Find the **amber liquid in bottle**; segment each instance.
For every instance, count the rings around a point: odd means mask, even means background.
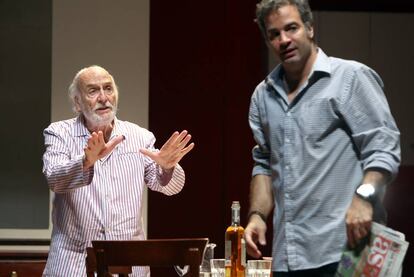
[[[240,224],[240,205],[238,201],[233,201],[232,207],[232,223],[227,229],[225,235],[225,267],[226,277],[245,277],[246,259],[246,254],[244,238],[243,239],[244,232],[244,228]]]

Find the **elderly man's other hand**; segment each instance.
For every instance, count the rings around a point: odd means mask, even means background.
[[[371,204],[355,195],[349,208],[346,214],[346,225],[348,241],[349,246],[352,248],[356,246],[360,240],[369,234],[373,217],[373,208]]]
[[[163,169],[167,171],[172,170],[181,159],[189,152],[194,148],[194,143],[187,145],[191,139],[191,135],[185,130],[180,133],[176,131],[172,135],[162,147],[161,147],[160,151],[154,152],[147,149],[140,149],[141,153],[149,157],[157,163]]]
[[[118,144],[124,140],[124,136],[118,136],[109,141],[106,144],[105,142],[102,130],[97,132],[99,133],[93,132],[91,136],[88,140],[87,145],[84,149],[85,154],[84,165],[84,170],[86,170],[94,165],[97,160],[103,158],[113,150]]]

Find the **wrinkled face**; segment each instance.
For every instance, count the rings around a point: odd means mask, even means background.
[[[268,15],[265,22],[268,41],[272,48],[276,56],[285,68],[291,66],[304,64],[309,57],[314,46],[312,39],[313,37],[313,28],[310,26],[305,26],[296,7],[291,5],[281,6],[278,10],[275,10]]]
[[[87,125],[91,127],[103,127],[111,124],[116,114],[117,106],[118,93],[111,75],[105,70],[102,68],[91,67],[93,68],[88,69],[80,76],[79,85],[80,95],[75,98],[77,109],[84,115]]]

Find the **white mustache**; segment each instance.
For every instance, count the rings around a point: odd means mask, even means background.
[[[96,111],[97,109],[104,108],[111,108],[109,109],[113,110],[113,106],[112,104],[108,102],[108,103],[105,104],[97,103],[94,108],[93,111]]]

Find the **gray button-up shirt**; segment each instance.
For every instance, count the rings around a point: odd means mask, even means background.
[[[276,67],[263,82],[258,85],[251,99],[249,122],[257,144],[253,149],[254,166],[253,175],[262,174],[271,176],[275,201],[273,245],[273,271],[297,270],[317,267],[339,260],[346,241],[345,216],[356,188],[361,182],[364,170],[375,167],[384,169],[396,175],[400,161],[399,131],[392,116],[382,89],[383,84],[379,76],[371,69],[360,63],[326,56],[322,50],[318,48],[318,55],[307,81],[300,89],[295,99],[289,104],[283,80],[283,70],[281,66]]]

